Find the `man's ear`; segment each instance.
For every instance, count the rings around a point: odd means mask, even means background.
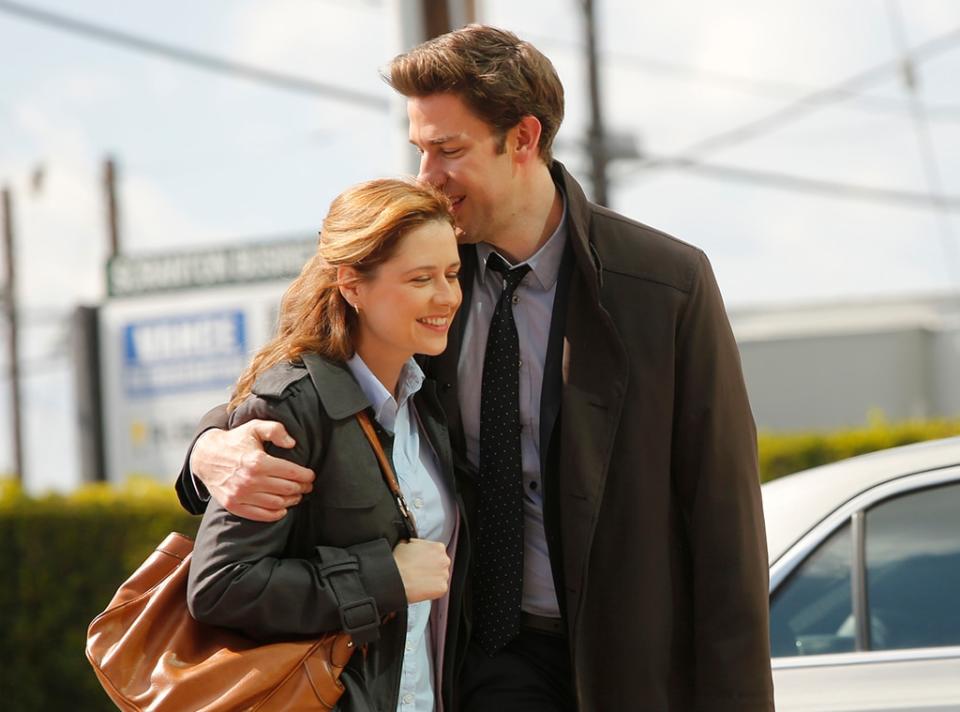
[[[521,162],[528,162],[539,157],[539,141],[542,131],[542,126],[538,118],[532,115],[525,115],[510,132],[508,139],[514,157]]]
[[[337,267],[337,281],[339,290],[342,296],[351,307],[357,308],[360,297],[359,293],[359,289],[361,282],[359,274],[355,268],[351,266],[341,265]]]

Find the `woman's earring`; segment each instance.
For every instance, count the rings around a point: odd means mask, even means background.
[[[355,310],[356,313],[359,317],[360,312],[360,308],[358,304],[354,304],[352,305]]]

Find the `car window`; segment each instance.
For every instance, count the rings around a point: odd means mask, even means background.
[[[776,657],[843,652],[852,651],[855,643],[851,594],[851,572],[852,550],[850,527],[848,522],[828,538],[779,587],[771,603],[771,653]]]
[[[960,483],[918,491],[879,503],[865,513],[867,603],[871,619],[871,649],[890,649],[954,645],[960,645]]]

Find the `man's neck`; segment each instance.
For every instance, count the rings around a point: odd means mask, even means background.
[[[532,177],[529,187],[526,192],[529,197],[523,209],[518,212],[508,233],[499,235],[494,247],[514,264],[520,263],[530,258],[547,242],[559,225],[563,215],[563,199],[553,181],[547,166],[543,165]]]

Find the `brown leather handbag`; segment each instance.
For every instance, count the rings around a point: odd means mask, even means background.
[[[103,612],[92,621],[87,632],[86,654],[107,694],[120,709],[133,712],[202,712],[305,710],[332,710],[345,689],[338,678],[355,647],[348,633],[330,633],[313,640],[259,644],[234,631],[197,622],[187,609],[187,582],[193,541],[184,535],[172,532],[119,589]],[[394,474],[365,412],[356,415],[376,454],[385,479],[409,527],[413,526]]]

